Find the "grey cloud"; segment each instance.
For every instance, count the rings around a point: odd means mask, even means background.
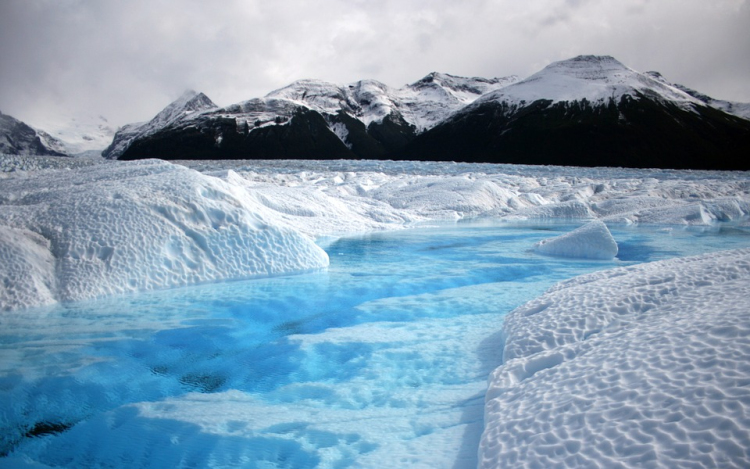
[[[260,96],[299,78],[318,78],[343,83],[371,77],[397,87],[418,79],[431,71],[477,76],[528,75],[552,61],[584,53],[611,54],[637,70],[659,70],[671,81],[683,83],[719,98],[749,101],[750,49],[748,2],[743,0],[678,0],[613,2],[602,0],[541,0],[529,3],[510,0],[468,0],[464,2],[441,0],[330,0],[322,3],[293,0],[275,2],[230,0],[220,2],[151,0],[114,1],[84,0],[4,0],[0,5],[0,110],[39,125],[56,114],[90,112],[107,116],[116,124],[148,119],[188,87],[204,92],[220,105]]]

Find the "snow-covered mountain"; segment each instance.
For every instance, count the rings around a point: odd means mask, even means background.
[[[434,126],[449,115],[487,92],[517,81],[517,77],[487,79],[458,77],[439,73],[432,73],[414,83],[397,90],[375,80],[363,80],[346,86],[318,80],[300,80],[260,98],[253,99],[218,109],[203,95],[203,106],[186,113],[175,113],[174,109],[183,109],[187,95],[171,104],[148,124],[132,124],[120,130],[113,143],[104,153],[105,157],[129,159],[150,156],[169,158],[253,157],[322,158],[362,158],[381,157],[401,147],[419,133]],[[178,134],[182,144],[174,141]]]
[[[153,157],[171,159],[361,159],[452,160],[503,163],[720,169],[750,169],[744,154],[750,154],[750,120],[742,118],[743,104],[719,102],[667,81],[654,72],[638,73],[609,56],[581,56],[551,64],[523,81],[514,76],[494,79],[458,77],[434,72],[416,82],[397,89],[374,80],[364,80],[344,86],[318,80],[300,80],[262,97],[219,108],[202,94],[187,93],[146,124],[132,124],[121,129],[104,155],[109,158],[134,159]]]
[[[133,140],[147,137],[163,129],[180,121],[188,119],[204,111],[218,108],[206,95],[188,89],[176,100],[166,107],[148,122],[128,124],[118,129],[111,142],[101,154],[106,158],[117,159],[129,147]]]
[[[581,56],[551,64],[539,72],[521,81],[483,95],[407,145],[395,156],[424,160],[452,160],[534,164],[719,169],[750,169],[750,121],[730,114],[650,74],[637,73],[610,56]]]
[[[40,155],[67,156],[65,151],[64,144],[46,132],[35,129],[21,121],[10,116],[0,113],[0,153],[16,155]]]
[[[518,80],[515,76],[489,79],[459,77],[447,74],[433,72],[416,82],[399,89],[395,89],[375,80],[362,80],[346,86],[341,86],[317,80],[301,80],[281,89],[269,93],[265,98],[278,99],[285,99],[325,114],[335,115],[342,110],[364,123],[366,127],[373,123],[381,123],[387,116],[397,116],[416,128],[418,133],[432,127],[456,110],[472,102],[484,93],[500,88]]]

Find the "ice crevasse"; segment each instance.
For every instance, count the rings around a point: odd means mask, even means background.
[[[184,167],[155,160],[149,160],[125,165],[96,165],[62,174],[54,171],[34,173],[33,187],[44,189],[27,190],[29,181],[22,177],[6,178],[0,208],[0,280],[0,309],[34,306],[62,301],[72,301],[133,291],[150,290],[205,282],[319,269],[328,266],[328,256],[310,237],[277,223],[269,224],[262,215],[262,209],[247,192],[221,180]]]

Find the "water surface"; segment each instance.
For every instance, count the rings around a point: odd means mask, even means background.
[[[475,467],[487,374],[502,362],[502,323],[505,313],[542,293],[555,282],[595,270],[750,245],[750,233],[743,228],[612,227],[621,250],[617,260],[585,261],[544,257],[529,251],[534,242],[572,230],[581,223],[557,224],[485,223],[443,225],[340,239],[325,245],[332,264],[323,272],[215,284],[4,313],[0,321],[0,467],[15,467],[33,461],[55,467]]]

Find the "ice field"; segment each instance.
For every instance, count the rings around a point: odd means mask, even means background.
[[[746,174],[384,162],[214,162],[188,165],[201,171],[155,161],[122,164],[4,158],[0,175],[0,306],[0,467],[746,467],[750,461],[750,338],[750,228],[747,223],[750,180]]]

